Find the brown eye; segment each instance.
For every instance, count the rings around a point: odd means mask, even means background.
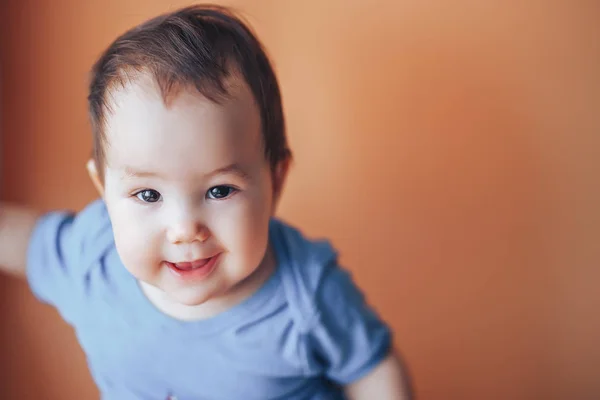
[[[160,193],[154,190],[150,189],[146,189],[136,193],[136,197],[142,201],[146,203],[153,203],[158,202],[161,198],[161,197]]]
[[[209,198],[218,200],[227,198],[228,197],[235,192],[236,189],[230,186],[224,185],[220,185],[218,186],[212,187],[212,188],[208,190],[207,195]]]

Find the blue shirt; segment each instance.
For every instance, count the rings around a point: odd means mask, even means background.
[[[347,271],[338,266],[336,253],[327,241],[310,241],[297,230],[276,219],[271,220],[269,234],[277,259],[277,270],[258,291],[240,304],[212,318],[196,321],[180,321],[161,313],[147,300],[134,277],[125,269],[116,251],[112,229],[105,205],[98,199],[79,213],[53,212],[42,217],[35,228],[29,247],[27,275],[32,290],[39,299],[56,307],[64,319],[74,327],[79,341],[87,356],[89,367],[104,399],[148,399],[165,400],[169,395],[180,400],[221,399],[276,399],[297,400],[343,399],[340,387],[364,376],[388,354],[391,344],[391,331],[368,305]]]

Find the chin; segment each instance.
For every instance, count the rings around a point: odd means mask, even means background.
[[[187,306],[198,306],[206,302],[211,299],[211,296],[207,294],[191,293],[187,293],[178,292],[174,293],[169,293],[169,297],[175,302]]]

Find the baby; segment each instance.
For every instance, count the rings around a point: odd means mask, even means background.
[[[3,204],[0,219],[0,264],[5,271],[25,275],[35,296],[57,308],[64,319],[74,327],[103,399],[258,399],[409,399],[409,393],[400,363],[394,353],[390,329],[369,306],[347,272],[337,265],[337,255],[328,242],[307,239],[297,230],[274,216],[291,160],[277,79],[261,44],[247,26],[228,9],[214,6],[193,6],[149,20],[116,39],[94,64],[88,98],[95,152],[86,167],[101,197],[79,213],[53,212],[40,216],[31,210]]]

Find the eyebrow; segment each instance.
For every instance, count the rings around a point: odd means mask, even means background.
[[[218,175],[229,174],[237,175],[239,177],[245,180],[249,180],[250,178],[249,174],[237,163],[233,163],[214,170],[204,175],[203,178],[210,178]],[[164,178],[160,173],[148,171],[142,171],[126,165],[123,169],[124,173],[124,176],[134,178]]]
[[[231,174],[236,175],[240,178],[247,180],[249,180],[250,176],[242,166],[237,163],[233,163],[226,166],[217,169],[205,175],[206,178],[208,178],[219,175],[227,174]]]

